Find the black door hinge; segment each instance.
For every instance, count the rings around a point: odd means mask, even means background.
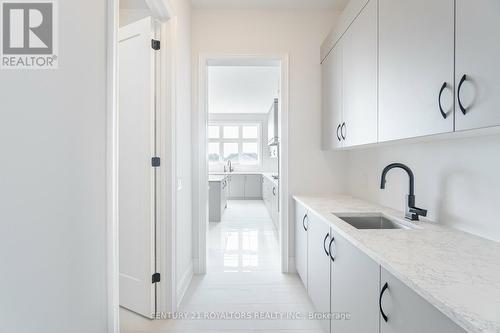
[[[152,157],[152,162],[151,160],[152,166],[153,167],[159,167],[161,163],[161,161],[160,157]]]
[[[160,50],[160,41],[158,40],[152,39],[152,49],[155,50]]]
[[[152,283],[155,283],[160,282],[161,277],[160,274],[161,273],[154,273],[152,276]]]

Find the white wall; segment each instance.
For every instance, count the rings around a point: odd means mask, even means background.
[[[44,332],[59,333],[104,333],[107,327],[106,290],[106,48],[106,1],[98,0],[58,0],[60,25],[59,34],[59,70],[5,70],[0,73],[0,283],[0,331],[22,333]]]
[[[322,194],[344,191],[346,183],[342,174],[344,163],[341,153],[325,153],[320,150],[321,80],[319,57],[320,45],[335,23],[338,13],[329,10],[226,10],[194,9],[193,14],[192,58],[193,70],[193,117],[198,118],[198,62],[200,53],[220,55],[225,54],[269,54],[274,55],[289,54],[290,81],[289,104],[289,167],[289,189],[291,194],[299,193]],[[290,222],[290,256],[294,257],[294,225]],[[197,121],[193,121],[193,140],[197,142],[200,131]],[[193,150],[194,165],[198,166],[198,151],[195,146]],[[293,205],[290,199],[290,220],[294,218]],[[197,192],[201,191],[194,182],[194,192],[197,199]],[[198,234],[195,228],[194,239],[198,239]],[[196,256],[198,250],[195,241],[194,248]],[[198,219],[196,206],[194,220]]]
[[[176,106],[176,170],[178,182],[176,208],[177,221],[176,226],[177,241],[176,246],[177,295],[179,302],[191,279],[193,273],[192,250],[192,173],[191,148],[192,144],[191,137],[191,64],[190,60],[191,52],[191,13],[190,2],[185,0],[170,0],[175,13],[177,22],[177,49],[176,60],[177,64],[176,73],[176,94],[175,98]]]
[[[268,114],[209,114],[209,122],[237,122],[235,123],[253,122],[261,124],[261,153],[262,163],[254,166],[248,165],[233,165],[235,171],[254,171],[271,172],[278,173],[278,158],[270,158],[270,151],[267,138],[268,132]],[[209,172],[219,172],[223,171],[224,163],[209,164]]]
[[[121,27],[139,20],[146,17],[151,16],[151,11],[148,9],[138,9],[120,8],[119,13],[119,26]]]
[[[400,162],[407,164],[415,174],[416,205],[429,210],[428,217],[440,223],[498,241],[500,241],[500,227],[498,211],[500,200],[500,135],[476,137],[389,146],[349,152],[349,193],[399,210],[404,210],[404,197],[408,192],[408,178],[403,171],[393,170],[388,174],[386,190],[380,190],[380,175],[383,168],[389,163]]]
[[[208,107],[210,113],[267,113],[274,99],[278,97],[279,92],[280,70],[279,66],[208,66]]]

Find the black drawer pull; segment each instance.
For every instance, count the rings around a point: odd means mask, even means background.
[[[385,292],[388,288],[388,283],[385,283],[385,284],[382,289],[380,293],[379,302],[379,304],[380,312],[385,322],[389,321],[388,320],[388,316],[384,313],[382,306],[382,298]]]
[[[446,87],[447,87],[447,83],[445,82],[444,82],[440,90],[438,99],[438,103],[441,115],[445,119],[447,118],[447,114],[444,112],[441,101],[442,94]]]
[[[463,105],[461,99],[461,94],[460,96],[462,86],[465,81],[467,80],[467,76],[464,74],[461,79],[458,86],[457,92],[457,96],[459,107],[461,111],[465,116],[467,112],[467,110]]]
[[[335,253],[332,257],[332,245],[335,241],[335,239],[333,235],[331,236],[331,240],[329,244],[329,255],[332,261],[335,261],[336,251],[335,252]]]
[[[324,240],[323,244],[324,250],[327,256],[329,256],[329,253],[326,247],[326,242],[330,235],[328,234],[330,233],[327,233]]]

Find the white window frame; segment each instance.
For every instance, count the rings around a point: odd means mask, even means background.
[[[212,121],[207,125],[210,127],[215,126],[219,127],[219,138],[208,138],[208,143],[219,143],[219,161],[209,161],[210,165],[214,165],[225,164],[224,155],[224,143],[238,143],[238,153],[240,158],[243,151],[243,143],[257,143],[257,163],[241,163],[238,157],[238,162],[233,162],[233,165],[250,166],[262,166],[263,160],[263,151],[262,147],[263,143],[262,138],[262,132],[263,124],[259,121],[246,121],[242,122],[238,121]],[[238,138],[230,139],[223,138],[223,126],[234,126],[238,127]],[[257,126],[257,138],[247,139],[243,138],[243,126]]]

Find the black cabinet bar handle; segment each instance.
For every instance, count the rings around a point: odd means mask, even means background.
[[[445,82],[444,82],[440,90],[438,99],[438,103],[441,115],[445,119],[447,118],[447,114],[444,112],[441,101],[442,94],[446,87],[447,87],[447,83]]]
[[[346,138],[346,134],[344,134],[344,130],[346,127],[346,123],[344,122],[341,127],[341,135],[343,140],[347,139]]]
[[[382,298],[384,293],[388,288],[388,283],[386,282],[383,287],[380,293],[379,302],[379,306],[380,312],[385,322],[389,321],[387,316],[384,312],[382,306]]]
[[[308,230],[305,225],[305,220],[308,219],[308,215],[306,213],[303,218],[303,219],[302,223],[303,221],[303,227],[306,232]]]
[[[332,248],[332,243],[334,243],[335,239],[333,235],[331,237],[331,241],[330,241],[328,249],[329,251],[329,255],[332,261],[335,261],[335,257],[333,256],[332,255],[332,251],[331,246]]]
[[[327,233],[324,240],[323,244],[324,248],[324,250],[327,256],[329,256],[329,253],[326,247],[326,242],[329,236],[329,233]]]
[[[337,128],[337,132],[336,133],[338,141],[341,141],[341,138],[339,134],[339,131],[341,127],[340,123]]]
[[[463,105],[461,99],[461,95],[460,97],[461,90],[463,83],[467,80],[467,76],[464,74],[461,79],[458,86],[457,92],[457,96],[459,107],[461,111],[465,116],[467,112],[467,110]]]

